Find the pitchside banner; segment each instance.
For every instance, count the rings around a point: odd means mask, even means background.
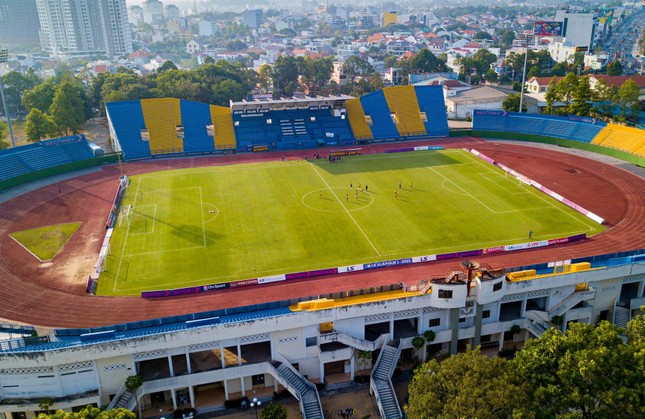
[[[557,22],[539,21],[534,23],[534,30],[533,34],[536,36],[561,36],[562,32],[562,22]]]

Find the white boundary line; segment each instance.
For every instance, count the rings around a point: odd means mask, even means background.
[[[587,231],[593,231],[595,230],[593,226],[586,223],[577,218],[567,210],[560,208],[556,205],[544,197],[545,193],[537,189],[532,186],[529,188],[524,189],[532,195],[546,203],[546,204],[578,222],[580,222],[583,226],[587,227]],[[469,159],[473,160],[475,162],[490,171],[491,167],[486,163],[482,160],[474,155],[472,153],[468,152]],[[551,199],[555,198],[549,197]]]
[[[147,205],[143,205],[138,207],[138,210],[141,211],[141,208],[151,207],[154,206],[154,212],[152,216],[153,221],[151,230],[150,232],[138,233],[131,233],[131,236],[137,236],[142,235],[153,234],[154,233],[154,229],[156,217],[157,208],[157,204],[151,204]],[[150,217],[149,215],[145,214],[140,214],[140,216],[146,217]]]
[[[354,218],[349,210],[345,206],[338,196],[335,194],[333,190],[327,182],[318,171],[314,165],[310,165],[314,171],[320,178],[326,186],[330,192],[337,200],[341,206],[357,227],[372,247],[379,256],[383,256],[381,254]]]
[[[434,172],[446,181],[447,181],[454,185],[466,195],[471,198],[476,202],[480,204],[492,213],[496,214],[498,213],[479,200],[467,191],[458,185],[457,183],[453,182],[445,176],[433,168],[435,167],[427,167]]]
[[[116,292],[116,288],[118,281],[121,268],[125,252],[128,237],[130,229],[130,224],[128,224],[123,244],[122,253],[120,257],[117,272],[115,276],[114,284],[113,288],[113,292]],[[132,204],[132,209],[134,209],[138,195],[139,190],[141,181],[141,176],[138,180],[137,188],[135,192],[134,202]]]

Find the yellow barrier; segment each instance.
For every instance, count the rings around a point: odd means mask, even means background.
[[[304,301],[289,307],[293,311],[313,311],[330,308],[348,306],[402,298],[411,297],[418,297],[418,293],[408,292],[401,290],[393,291],[379,293],[359,295],[355,296],[333,299],[325,298],[316,300]]]
[[[356,138],[367,139],[373,139],[373,134],[365,119],[365,113],[359,98],[355,98],[345,102],[348,117],[353,133]]]
[[[180,105],[179,99],[169,98],[163,98],[159,99],[144,99],[140,101],[143,113],[144,121],[149,134],[149,145],[151,154],[163,154],[168,153],[183,152],[183,139],[178,137],[178,133],[180,133],[182,128],[182,123]]]
[[[214,132],[214,141],[215,149],[230,148],[236,148],[236,139],[233,126],[232,114],[230,108],[211,105],[210,110],[211,119],[213,124]]]
[[[395,113],[398,122],[396,125],[398,131],[401,136],[420,135],[426,134],[426,129],[421,118],[421,114],[414,86],[399,86],[395,87],[388,87],[383,90],[384,95],[391,113]]]

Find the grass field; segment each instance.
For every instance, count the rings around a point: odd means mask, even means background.
[[[602,231],[603,227],[529,187],[523,186],[497,169],[461,149],[422,152],[344,157],[342,162],[331,164],[325,160],[274,162],[165,171],[132,177],[122,205],[127,213],[119,216],[98,292],[102,295],[133,295],[145,290],[164,289],[253,278],[261,276],[494,246],[528,241],[528,230],[534,231],[532,240],[542,240],[582,233],[592,235]]]
[[[47,261],[52,259],[57,255],[80,225],[80,223],[67,223],[41,227],[12,233],[10,236],[41,261]]]

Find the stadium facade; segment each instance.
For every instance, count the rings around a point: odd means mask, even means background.
[[[645,303],[645,253],[641,237],[634,247],[619,247],[617,239],[611,243],[620,253],[598,256],[598,246],[584,257],[528,266],[497,266],[494,257],[507,251],[502,245],[476,254],[453,254],[441,263],[449,267],[443,275],[422,279],[413,276],[386,286],[363,283],[361,288],[266,302],[244,307],[238,301],[214,311],[202,312],[197,304],[193,314],[83,329],[58,329],[38,337],[31,337],[34,327],[4,324],[0,328],[15,339],[0,341],[0,419],[34,418],[43,400],[54,401],[49,409],[77,410],[88,404],[135,409],[137,399],[146,416],[158,416],[176,408],[195,408],[201,413],[225,408],[225,402],[256,397],[267,400],[286,391],[295,397],[305,418],[320,418],[324,416],[318,392],[320,385],[332,386],[352,383],[357,375],[369,376],[369,386],[382,417],[403,417],[390,380],[399,360],[425,360],[437,354],[452,354],[476,345],[494,353],[520,347],[525,340],[542,334],[549,326],[564,329],[572,322],[596,323],[608,319],[623,328]],[[212,154],[308,149],[448,136],[447,122],[440,88],[389,88],[361,98],[340,97],[308,98],[296,101],[261,101],[232,103],[229,109],[167,98],[106,104],[113,143],[127,160],[148,159],[170,155]],[[545,137],[583,144],[586,148],[611,147],[618,155],[638,159],[645,150],[645,134],[583,118],[548,117],[483,110],[474,113],[474,131],[477,135]],[[52,169],[47,164],[65,167],[93,159],[85,139],[76,136],[0,152],[0,181],[4,182]],[[126,377],[139,373],[144,383],[134,395],[125,389]],[[262,288],[249,287],[236,296],[263,292]],[[556,254],[571,254],[578,244]],[[118,301],[136,304],[137,299],[130,297]],[[530,242],[523,247],[530,260]],[[97,308],[105,298],[95,297]],[[29,311],[28,301],[20,307]]]
[[[90,404],[135,408],[135,398],[124,388],[125,378],[139,373],[145,381],[137,394],[143,410],[157,409],[159,404],[175,408],[193,407],[202,412],[224,408],[224,401],[250,397],[270,398],[286,389],[299,400],[304,417],[323,417],[317,389],[312,383],[351,383],[355,376],[371,374],[370,388],[384,417],[402,417],[392,389],[391,377],[398,360],[426,359],[438,353],[455,353],[470,347],[481,346],[495,352],[520,346],[527,338],[540,335],[554,323],[566,326],[571,322],[595,323],[601,320],[611,320],[623,327],[645,302],[645,256],[635,253],[631,255],[616,255],[579,261],[533,266],[511,271],[472,263],[459,265],[447,275],[402,288],[398,285],[351,291],[309,300],[281,302],[191,317],[187,316],[91,329],[66,329],[58,331],[52,341],[5,349],[0,357],[1,411],[5,418],[29,418],[35,415],[43,398],[53,398],[53,409],[74,409]],[[434,332],[436,338],[415,350],[411,340],[429,330]]]

